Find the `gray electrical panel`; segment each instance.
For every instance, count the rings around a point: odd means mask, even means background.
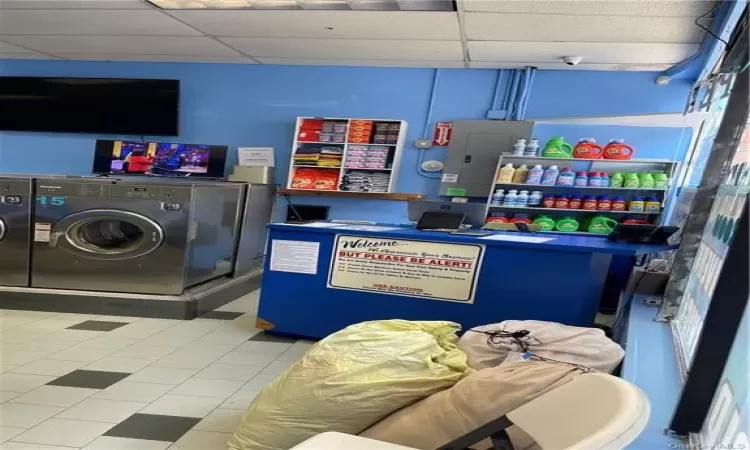
[[[494,176],[497,163],[501,154],[511,152],[513,145],[519,138],[530,140],[534,122],[530,121],[471,120],[467,121],[455,121],[450,145],[445,163],[443,182],[441,182],[439,195],[446,196],[475,197],[488,197],[494,185]],[[455,192],[461,192],[460,196]]]

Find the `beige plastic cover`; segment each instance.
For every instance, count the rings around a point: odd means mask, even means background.
[[[360,434],[364,437],[422,450],[433,450],[489,422],[502,416],[547,392],[566,383],[584,371],[570,364],[539,361],[521,361],[506,364],[493,368],[480,370],[471,374],[451,388],[433,395],[415,404],[396,412]],[[510,427],[509,434],[517,450],[533,446],[533,441],[517,427]],[[489,448],[480,444],[471,448]]]
[[[249,406],[229,445],[232,450],[286,450],[315,435],[329,431],[356,434],[395,411],[451,386],[471,372],[464,353],[457,348],[459,325],[451,322],[417,322],[401,320],[387,320],[359,323],[326,337],[308,350],[305,355],[262,391]]]

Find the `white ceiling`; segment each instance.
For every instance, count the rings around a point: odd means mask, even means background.
[[[519,68],[529,65],[547,69],[570,69],[558,60],[563,56],[583,56],[583,62],[572,68],[578,70],[661,70],[697,52],[704,33],[693,23],[695,18],[711,10],[714,1],[685,0],[457,0],[457,11],[271,10],[161,10],[141,0],[0,0],[0,58],[136,61],[213,62],[230,63],[475,68]],[[409,0],[377,0],[381,3],[398,1],[396,8],[409,9]],[[352,9],[369,0],[347,0]],[[710,15],[702,23],[708,26]]]

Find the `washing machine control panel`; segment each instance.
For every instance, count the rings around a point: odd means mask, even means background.
[[[23,201],[23,200],[22,196],[12,195],[9,195],[5,196],[0,196],[0,203],[7,204],[16,205],[20,205]]]
[[[182,210],[182,204],[178,202],[162,202],[161,205],[162,209],[166,211],[178,211]]]

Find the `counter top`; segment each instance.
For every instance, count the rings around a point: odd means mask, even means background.
[[[269,229],[324,234],[340,234],[368,236],[381,238],[408,239],[430,241],[481,244],[491,247],[506,247],[523,248],[539,250],[556,250],[572,252],[600,253],[635,256],[650,254],[673,249],[671,245],[652,245],[617,243],[606,240],[602,237],[545,233],[525,233],[494,231],[490,234],[501,239],[490,239],[486,236],[466,236],[436,231],[422,231],[409,227],[388,224],[374,225],[346,224],[325,222],[316,222],[307,224],[296,224],[274,223],[268,225]],[[543,242],[525,242],[529,237],[534,238],[547,239]]]

